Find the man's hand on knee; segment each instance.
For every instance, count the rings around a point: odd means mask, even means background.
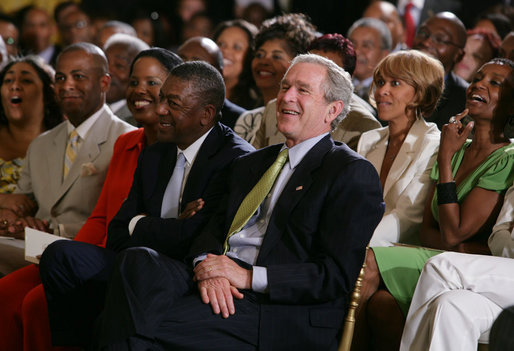
[[[203,303],[210,304],[212,309],[215,314],[222,314],[223,318],[227,318],[235,313],[235,308],[233,298],[242,299],[244,296],[237,288],[231,285],[228,279],[224,278],[210,278],[199,282],[198,285],[199,290]]]

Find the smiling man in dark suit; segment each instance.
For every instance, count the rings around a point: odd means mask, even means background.
[[[79,242],[57,242],[49,246],[43,254],[40,266],[41,276],[48,302],[52,341],[55,345],[84,345],[88,343],[92,323],[101,307],[105,292],[105,287],[116,253],[128,247],[137,246],[149,247],[180,261],[186,255],[197,230],[208,218],[211,209],[205,209],[194,215],[185,208],[187,204],[201,198],[214,202],[221,192],[214,190],[207,195],[207,188],[217,189],[217,181],[233,159],[254,149],[230,129],[219,123],[220,111],[224,98],[225,88],[221,74],[206,62],[192,62],[179,65],[173,69],[161,89],[161,101],[157,109],[159,119],[158,142],[144,149],[140,156],[129,195],[109,225],[106,248]]]
[[[329,133],[347,114],[353,88],[349,74],[331,61],[316,55],[309,54],[296,57],[283,79],[277,101],[278,130],[286,136],[286,143],[265,148],[237,159],[226,178],[226,195],[221,203],[210,204],[206,199],[206,209],[212,205],[218,208],[193,244],[191,251],[192,264],[188,265],[146,248],[132,248],[119,254],[110,284],[105,308],[98,326],[98,348],[108,350],[205,350],[209,349],[232,350],[333,350],[337,348],[338,337],[347,306],[347,301],[364,259],[365,248],[384,211],[380,182],[373,166],[346,146],[332,140]]]

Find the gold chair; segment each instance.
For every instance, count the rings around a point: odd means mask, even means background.
[[[356,281],[355,286],[350,299],[348,311],[343,328],[343,332],[341,338],[341,340],[339,344],[338,351],[350,351],[352,342],[355,324],[355,313],[359,303],[360,297],[360,292],[365,272],[366,264],[366,258],[369,247],[366,247],[366,251],[363,264],[360,271],[359,275]]]

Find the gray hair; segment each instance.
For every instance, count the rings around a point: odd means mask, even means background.
[[[137,37],[130,35],[122,33],[115,33],[107,39],[104,45],[104,51],[108,49],[110,46],[119,44],[120,45],[126,46],[128,51],[134,51],[135,53],[134,55],[142,51],[150,48],[149,45]]]
[[[289,71],[295,64],[302,63],[307,63],[316,64],[326,68],[326,77],[323,84],[324,96],[325,100],[329,103],[341,100],[344,104],[342,112],[330,123],[333,131],[346,116],[350,109],[350,104],[353,92],[353,86],[350,74],[342,68],[330,60],[315,54],[303,54],[295,57],[292,62],[285,75],[286,76]]]
[[[116,28],[118,33],[122,33],[134,36],[137,36],[136,29],[135,31],[134,27],[129,24],[125,22],[114,20],[110,20],[112,21],[107,21],[100,29],[100,31],[107,28]]]
[[[381,50],[392,50],[392,38],[391,33],[389,29],[385,23],[378,19],[369,17],[365,17],[358,20],[352,24],[347,33],[347,37],[350,37],[351,33],[356,29],[362,27],[375,29],[379,33],[381,40]]]

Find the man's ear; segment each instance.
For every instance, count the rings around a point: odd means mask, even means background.
[[[107,92],[110,86],[111,78],[111,76],[107,73],[100,77],[100,87],[102,92]]]
[[[211,104],[208,104],[204,107],[202,116],[200,120],[202,126],[212,125],[214,123],[216,116],[216,110],[215,106]]]
[[[455,56],[454,65],[461,61],[465,53],[464,49],[459,49]]]
[[[331,102],[328,106],[328,112],[325,118],[325,123],[330,124],[333,120],[337,118],[337,117],[342,111],[344,107],[344,102],[340,100],[338,100]]]

